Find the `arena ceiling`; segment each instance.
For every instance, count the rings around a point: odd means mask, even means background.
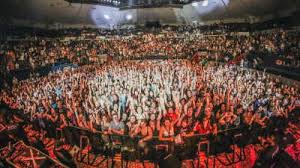
[[[164,7],[156,8],[121,9],[113,7],[88,4],[69,3],[64,0],[0,0],[0,14],[2,18],[14,20],[25,20],[35,22],[50,24],[59,23],[64,24],[95,25],[99,27],[103,27],[128,24],[142,24],[146,21],[159,21],[162,23],[171,24],[180,23],[203,23],[215,20],[224,20],[230,18],[238,19],[251,18],[257,18],[268,15],[276,16],[295,11],[299,8],[300,0],[203,0],[185,5],[181,8]]]

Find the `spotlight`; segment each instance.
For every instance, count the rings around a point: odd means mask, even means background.
[[[114,5],[120,5],[120,1],[118,0],[114,0],[112,1]]]
[[[127,14],[126,17],[127,20],[131,20],[132,19],[132,15],[131,14]]]
[[[110,16],[106,14],[104,14],[104,18],[108,20],[110,19]]]
[[[208,6],[208,0],[204,0],[202,3],[202,6]]]
[[[197,2],[193,2],[192,5],[193,7],[197,7],[198,5],[198,3]]]

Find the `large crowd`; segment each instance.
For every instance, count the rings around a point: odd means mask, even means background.
[[[299,117],[300,96],[298,84],[288,85],[264,72],[249,69],[233,63],[240,61],[250,61],[256,67],[264,63],[264,55],[259,54],[268,52],[280,66],[287,66],[291,68],[299,68],[299,31],[291,31],[277,30],[270,32],[257,32],[246,35],[231,35],[227,34],[219,35],[201,35],[197,32],[177,34],[174,30],[170,29],[166,32],[133,34],[129,36],[111,36],[106,39],[76,39],[64,40],[58,39],[52,40],[40,38],[35,40],[9,41],[1,44],[1,55],[5,57],[6,68],[9,70],[41,67],[49,64],[53,64],[59,59],[66,58],[75,64],[83,64],[77,68],[66,68],[62,71],[52,72],[46,76],[40,77],[35,76],[21,81],[14,80],[11,89],[3,89],[0,93],[0,102],[7,104],[10,108],[22,111],[20,115],[28,118],[29,126],[23,127],[22,131],[18,133],[26,143],[37,144],[37,148],[46,152],[42,144],[57,139],[57,130],[72,126],[103,133],[103,139],[108,141],[106,135],[127,135],[132,138],[139,137],[137,144],[147,152],[147,148],[153,139],[163,142],[180,144],[185,143],[187,138],[199,134],[216,136],[221,131],[238,128],[248,133],[248,140],[252,143],[267,141],[271,143],[287,134],[291,134],[295,140],[300,136]],[[0,112],[1,130],[16,128],[15,124],[23,120],[18,116],[3,116]],[[88,63],[89,58],[99,55],[107,55],[115,58],[119,58],[102,65]],[[223,60],[234,64],[220,64],[217,62],[199,63],[199,59]],[[169,59],[145,60],[135,60],[156,54]],[[222,144],[216,145],[219,149],[229,141],[224,140]],[[10,139],[15,136],[4,137],[0,134],[0,139]],[[257,57],[247,58],[253,53]]]
[[[122,35],[113,31],[106,30],[93,33],[92,30],[75,30],[63,31],[63,36],[59,38],[48,38],[37,36],[28,39],[7,41],[1,44],[1,50],[0,54],[3,60],[1,66],[8,70],[23,69],[33,69],[47,65],[51,65],[62,59],[67,59],[76,64],[86,64],[92,61],[95,57],[108,56],[118,59],[132,59],[143,58],[147,56],[162,56],[166,58],[176,58],[191,57],[201,51],[208,51],[207,57],[215,60],[230,61],[241,60],[241,57],[255,67],[262,67],[268,65],[277,65],[281,67],[287,67],[293,70],[298,69],[300,64],[299,53],[299,31],[289,31],[281,29],[276,29],[268,31],[263,31],[244,33],[240,34],[237,32],[229,32],[231,26],[224,26],[215,28],[211,25],[211,32],[207,30],[203,32],[199,29],[191,26],[189,27],[180,27],[176,29],[171,27],[167,28],[163,28],[155,31],[133,33],[128,30],[122,30],[126,33]],[[214,30],[222,29],[221,33],[216,33]],[[48,33],[44,32],[45,36]]]
[[[147,61],[131,61],[113,62],[104,66],[89,65],[78,68],[50,74],[45,77],[29,79],[15,83],[11,93],[2,91],[0,99],[14,109],[19,109],[29,116],[34,128],[49,137],[56,138],[56,129],[68,126],[74,126],[95,131],[101,131],[106,134],[129,135],[133,137],[142,136],[139,142],[141,145],[157,136],[160,141],[177,142],[183,137],[199,134],[211,134],[216,135],[218,131],[236,128],[251,128],[251,140],[256,141],[259,136],[265,135],[274,134],[273,130],[285,120],[293,115],[300,105],[299,87],[286,85],[264,73],[251,70],[234,65],[210,65],[204,66],[195,64],[188,60],[157,60]],[[293,120],[298,124],[299,116]],[[282,136],[281,132],[278,136]]]

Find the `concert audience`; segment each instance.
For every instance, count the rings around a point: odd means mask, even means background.
[[[109,39],[85,40],[72,40],[68,41],[56,40],[13,41],[1,45],[1,55],[5,55],[7,70],[30,68],[32,69],[54,63],[59,59],[66,58],[72,62],[83,65],[77,68],[67,68],[61,71],[53,72],[43,77],[32,76],[31,78],[13,83],[11,90],[0,90],[0,101],[8,105],[12,109],[22,110],[22,115],[30,117],[24,119],[13,113],[9,116],[1,115],[1,140],[15,140],[20,139],[47,153],[47,144],[52,143],[59,138],[57,131],[63,131],[65,127],[74,126],[95,132],[100,131],[105,142],[109,142],[109,135],[113,135],[112,140],[118,144],[124,135],[136,140],[138,145],[145,154],[149,153],[149,148],[156,137],[160,141],[168,145],[173,153],[174,144],[190,143],[188,139],[196,134],[207,135],[214,137],[218,135],[225,139],[223,144],[215,144],[219,148],[230,142],[227,135],[220,133],[225,130],[239,128],[249,133],[249,139],[250,143],[267,142],[273,144],[277,136],[294,131],[293,136],[299,136],[299,123],[289,121],[299,108],[300,104],[299,85],[287,85],[263,72],[248,69],[234,64],[245,59],[247,55],[253,52],[270,52],[278,64],[292,68],[299,68],[299,32],[286,32],[282,30],[277,30],[271,33],[253,33],[248,36],[216,35],[197,36],[198,32],[191,33],[186,37],[181,37],[175,33],[185,30],[168,30],[164,35],[152,33],[135,34],[129,32],[127,37],[121,37],[113,36]],[[187,59],[145,60],[141,61],[132,59],[144,58],[152,55],[158,55],[168,58],[187,58],[193,56],[202,61],[206,59],[221,60],[230,64],[214,64],[209,62],[202,64],[198,61]],[[103,54],[122,59],[122,61],[115,60],[103,65],[85,65],[91,57]],[[264,58],[259,56],[252,59],[254,66],[259,66]],[[208,51],[203,55],[200,50]]]
[[[91,65],[50,74],[46,77],[28,79],[15,84],[11,94],[5,91],[1,91],[1,100],[12,107],[24,110],[25,114],[31,115],[30,119],[47,132],[48,137],[55,137],[55,129],[71,125],[93,130],[122,135],[126,132],[134,137],[140,128],[150,127],[154,135],[158,135],[160,140],[175,141],[172,137],[182,127],[200,134],[216,134],[218,130],[223,130],[233,128],[243,124],[251,126],[254,133],[259,134],[259,129],[267,127],[268,119],[276,116],[287,117],[292,110],[299,106],[299,91],[297,87],[284,85],[273,79],[263,72],[257,72],[241,68],[234,65],[206,66],[198,65],[186,60],[177,60],[158,61],[127,61],[117,62],[99,67]],[[149,120],[149,127],[147,125],[145,120]],[[146,130],[142,135],[146,136]],[[190,131],[186,132],[189,136]]]
[[[141,59],[150,56],[160,56],[168,58],[184,58],[199,55],[199,51],[206,51],[204,58],[208,59],[224,61],[229,63],[234,62],[245,61],[256,68],[261,68],[271,63],[280,67],[287,68],[291,70],[299,68],[300,63],[299,54],[299,31],[295,30],[288,31],[281,29],[277,29],[265,32],[255,31],[249,33],[239,35],[238,32],[215,34],[214,30],[216,25],[210,26],[212,35],[205,31],[201,33],[201,27],[191,27],[162,28],[155,32],[140,32],[136,34],[129,34],[121,36],[107,30],[99,34],[106,38],[96,38],[97,34],[91,37],[85,35],[92,33],[88,33],[84,30],[75,33],[71,30],[69,34],[73,38],[69,38],[67,30],[63,36],[67,39],[61,38],[57,39],[38,37],[32,39],[7,41],[1,45],[1,54],[7,64],[3,65],[7,70],[24,69],[34,69],[48,65],[52,65],[62,59],[66,59],[76,64],[86,64],[92,62],[97,62],[100,56],[110,56],[116,59]],[[228,28],[220,28],[227,32],[231,29]],[[224,26],[220,25],[220,27],[231,27],[229,26]]]

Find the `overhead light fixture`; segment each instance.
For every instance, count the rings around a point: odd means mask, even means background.
[[[193,2],[192,5],[193,7],[197,7],[198,6],[198,2]]]
[[[120,5],[120,1],[118,0],[114,0],[112,1],[114,5]]]
[[[132,15],[131,14],[127,14],[126,17],[127,20],[131,20],[132,19]]]
[[[104,18],[108,20],[110,19],[110,16],[106,14],[104,14]]]
[[[202,6],[208,6],[208,0],[204,0],[202,3]]]

